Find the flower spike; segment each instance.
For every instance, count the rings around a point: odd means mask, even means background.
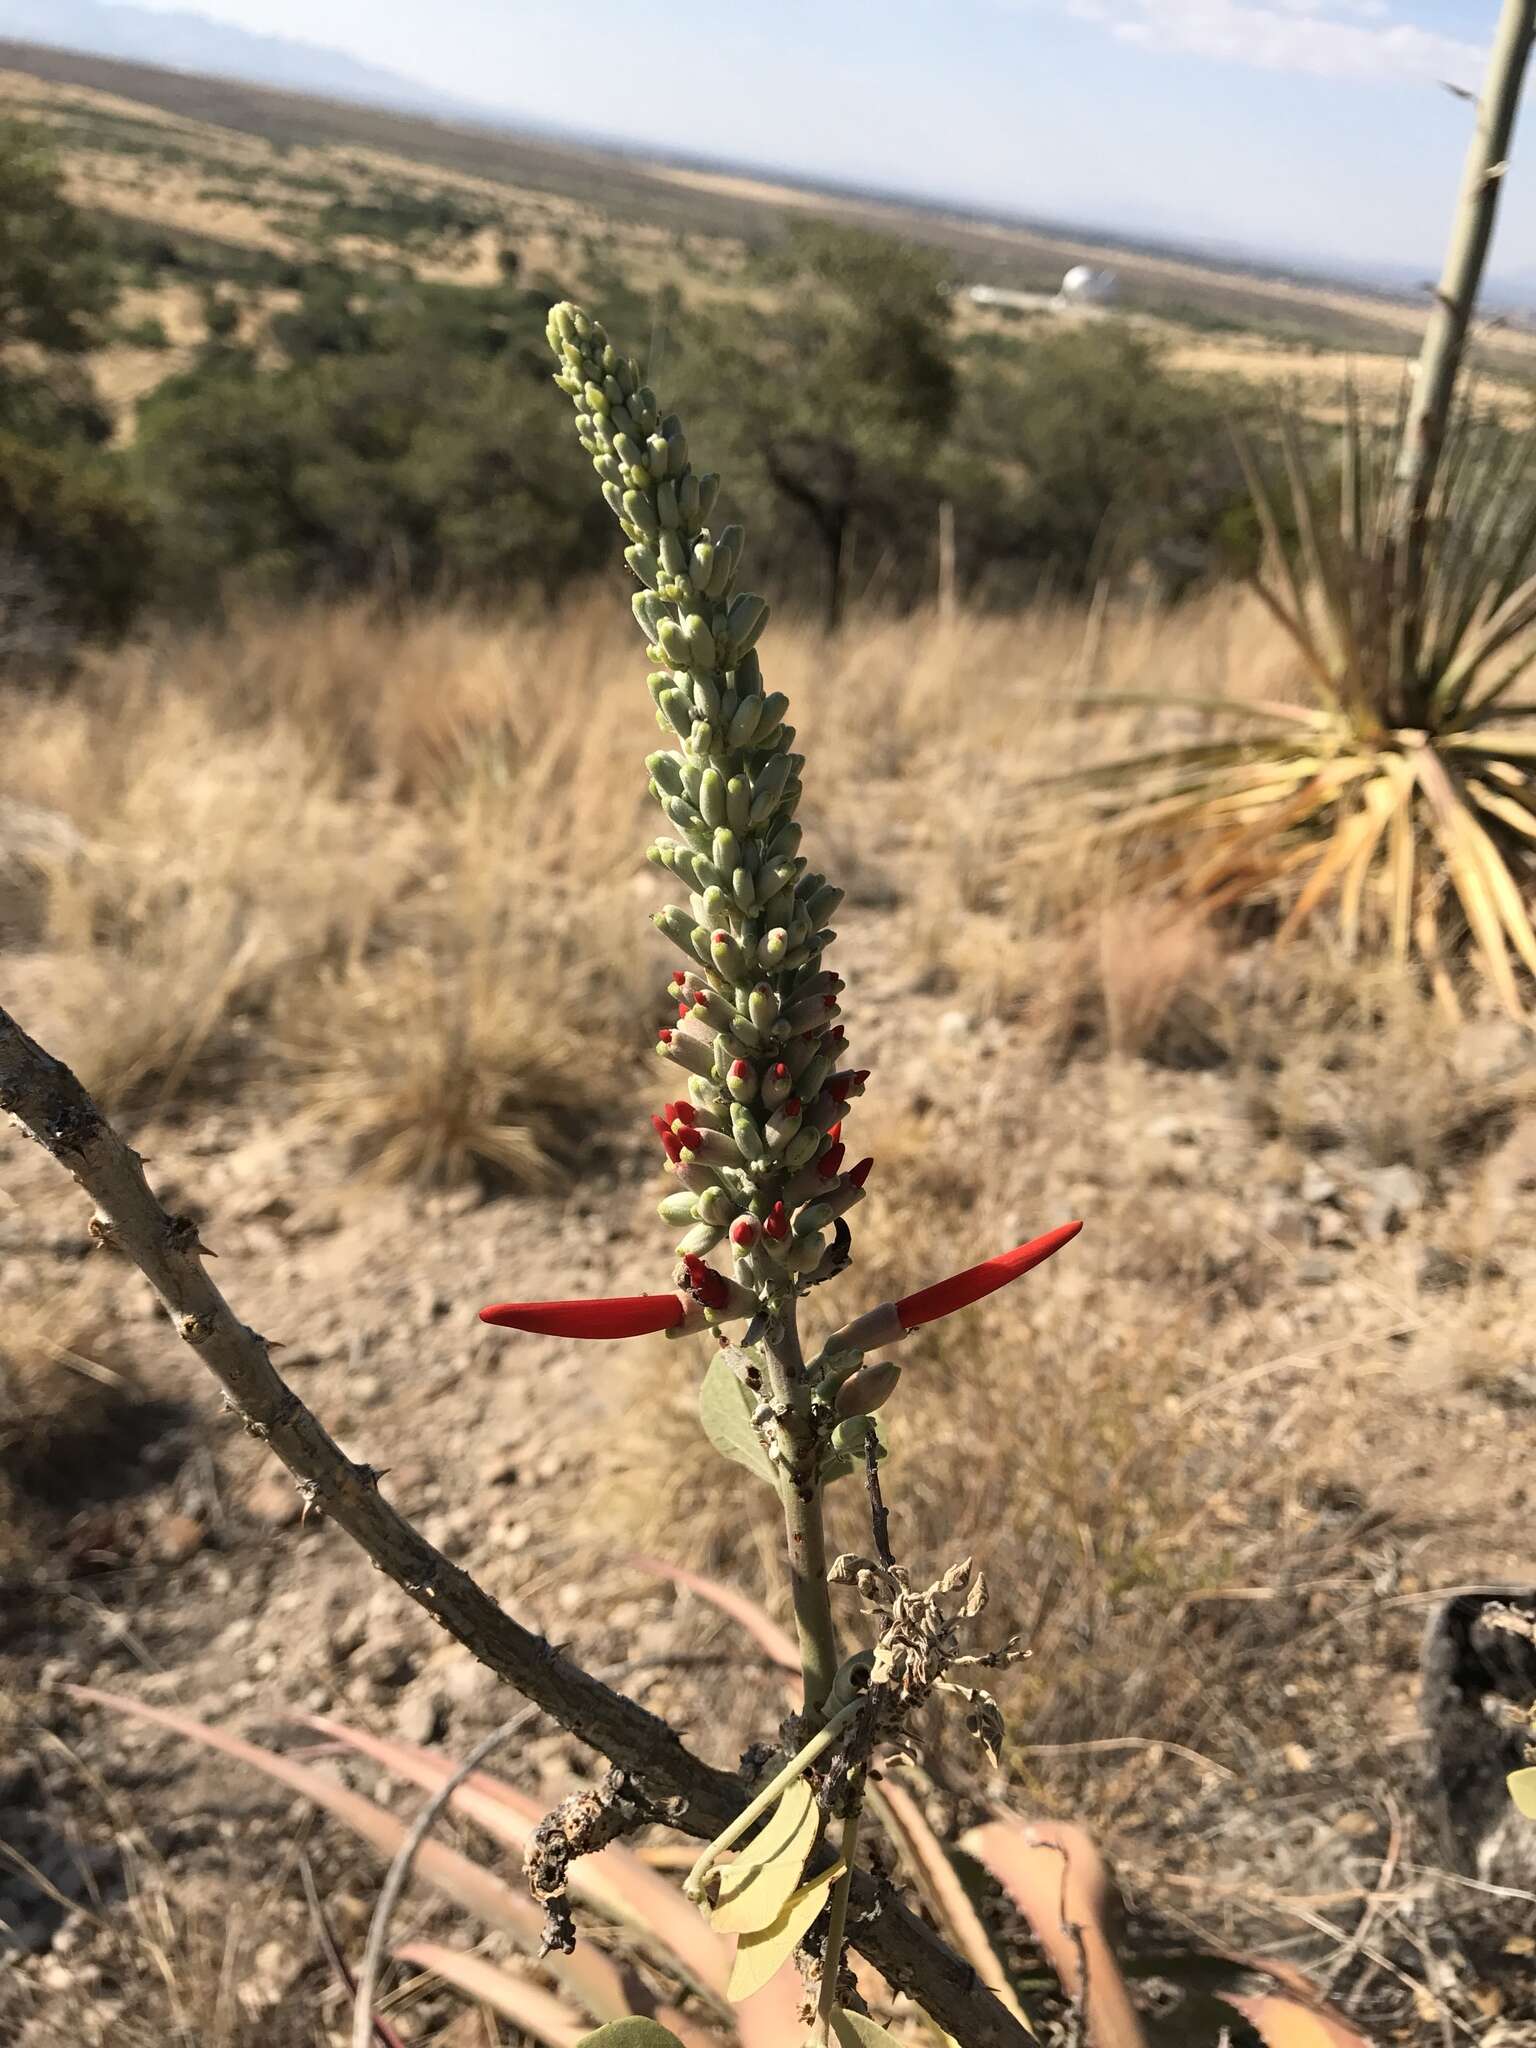
[[[895,1306],[903,1331],[912,1331],[970,1305],[1041,1264],[1082,1231],[1081,1219],[1061,1226],[1025,1244],[898,1300]]]
[[[601,1299],[507,1303],[485,1307],[479,1313],[480,1320],[491,1325],[552,1336],[594,1339],[614,1339],[660,1332],[674,1328],[683,1321],[689,1309],[680,1295],[672,1293]]]

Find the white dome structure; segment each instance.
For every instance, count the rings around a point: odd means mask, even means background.
[[[1114,272],[1097,270],[1086,264],[1076,264],[1065,273],[1059,289],[1058,297],[1061,302],[1071,305],[1099,306],[1113,303],[1119,289]]]

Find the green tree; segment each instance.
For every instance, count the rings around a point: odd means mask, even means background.
[[[822,599],[830,626],[839,623],[847,599],[852,545],[860,519],[928,468],[954,421],[959,395],[943,267],[930,253],[877,235],[824,224],[801,223],[758,262],[759,301],[750,308],[732,309],[721,343],[713,351],[729,384],[739,432],[779,498],[800,515],[822,560]]]
[[[72,640],[83,635],[113,635],[124,630],[147,587],[153,553],[143,510],[125,489],[117,459],[102,448],[111,424],[95,400],[86,357],[104,336],[117,293],[112,263],[90,221],[68,198],[58,164],[35,132],[0,124],[0,658],[10,667],[27,666],[31,653],[52,664]],[[47,635],[34,635],[28,621],[49,620]]]
[[[80,356],[96,344],[117,295],[110,262],[91,223],[67,197],[57,160],[34,132],[15,124],[0,125],[0,352],[23,342],[52,355]]]

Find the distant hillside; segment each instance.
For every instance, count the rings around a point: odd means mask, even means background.
[[[313,94],[425,113],[485,118],[488,112],[382,67],[373,66],[346,53],[292,38],[256,33],[185,10],[164,12],[108,0],[0,0],[0,35],[56,47]]]

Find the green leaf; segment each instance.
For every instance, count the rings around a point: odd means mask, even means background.
[[[1517,1809],[1523,1817],[1536,1821],[1536,1767],[1518,1770],[1508,1776],[1507,1783],[1511,1797]]]
[[[706,1436],[718,1451],[770,1485],[775,1485],[774,1473],[765,1448],[751,1421],[753,1398],[719,1352],[712,1359],[701,1387],[699,1401],[700,1419]]]
[[[740,1937],[726,1998],[738,2004],[763,1988],[788,1959],[814,1923],[826,1904],[828,1893],[845,1866],[840,1861],[791,1894],[782,1911],[765,1929]]]
[[[605,2025],[581,2039],[577,2048],[683,2048],[676,2035],[653,2019],[640,2017],[628,2017]]]
[[[832,2022],[833,2031],[841,2048],[901,2048],[894,2036],[865,2015],[848,2012],[838,2007],[833,2013]]]
[[[781,1914],[803,1877],[805,1866],[820,1831],[821,1816],[809,1779],[801,1776],[788,1787],[759,1833],[722,1872],[717,1901],[709,1922],[717,1932],[747,1934],[763,1931]]]

